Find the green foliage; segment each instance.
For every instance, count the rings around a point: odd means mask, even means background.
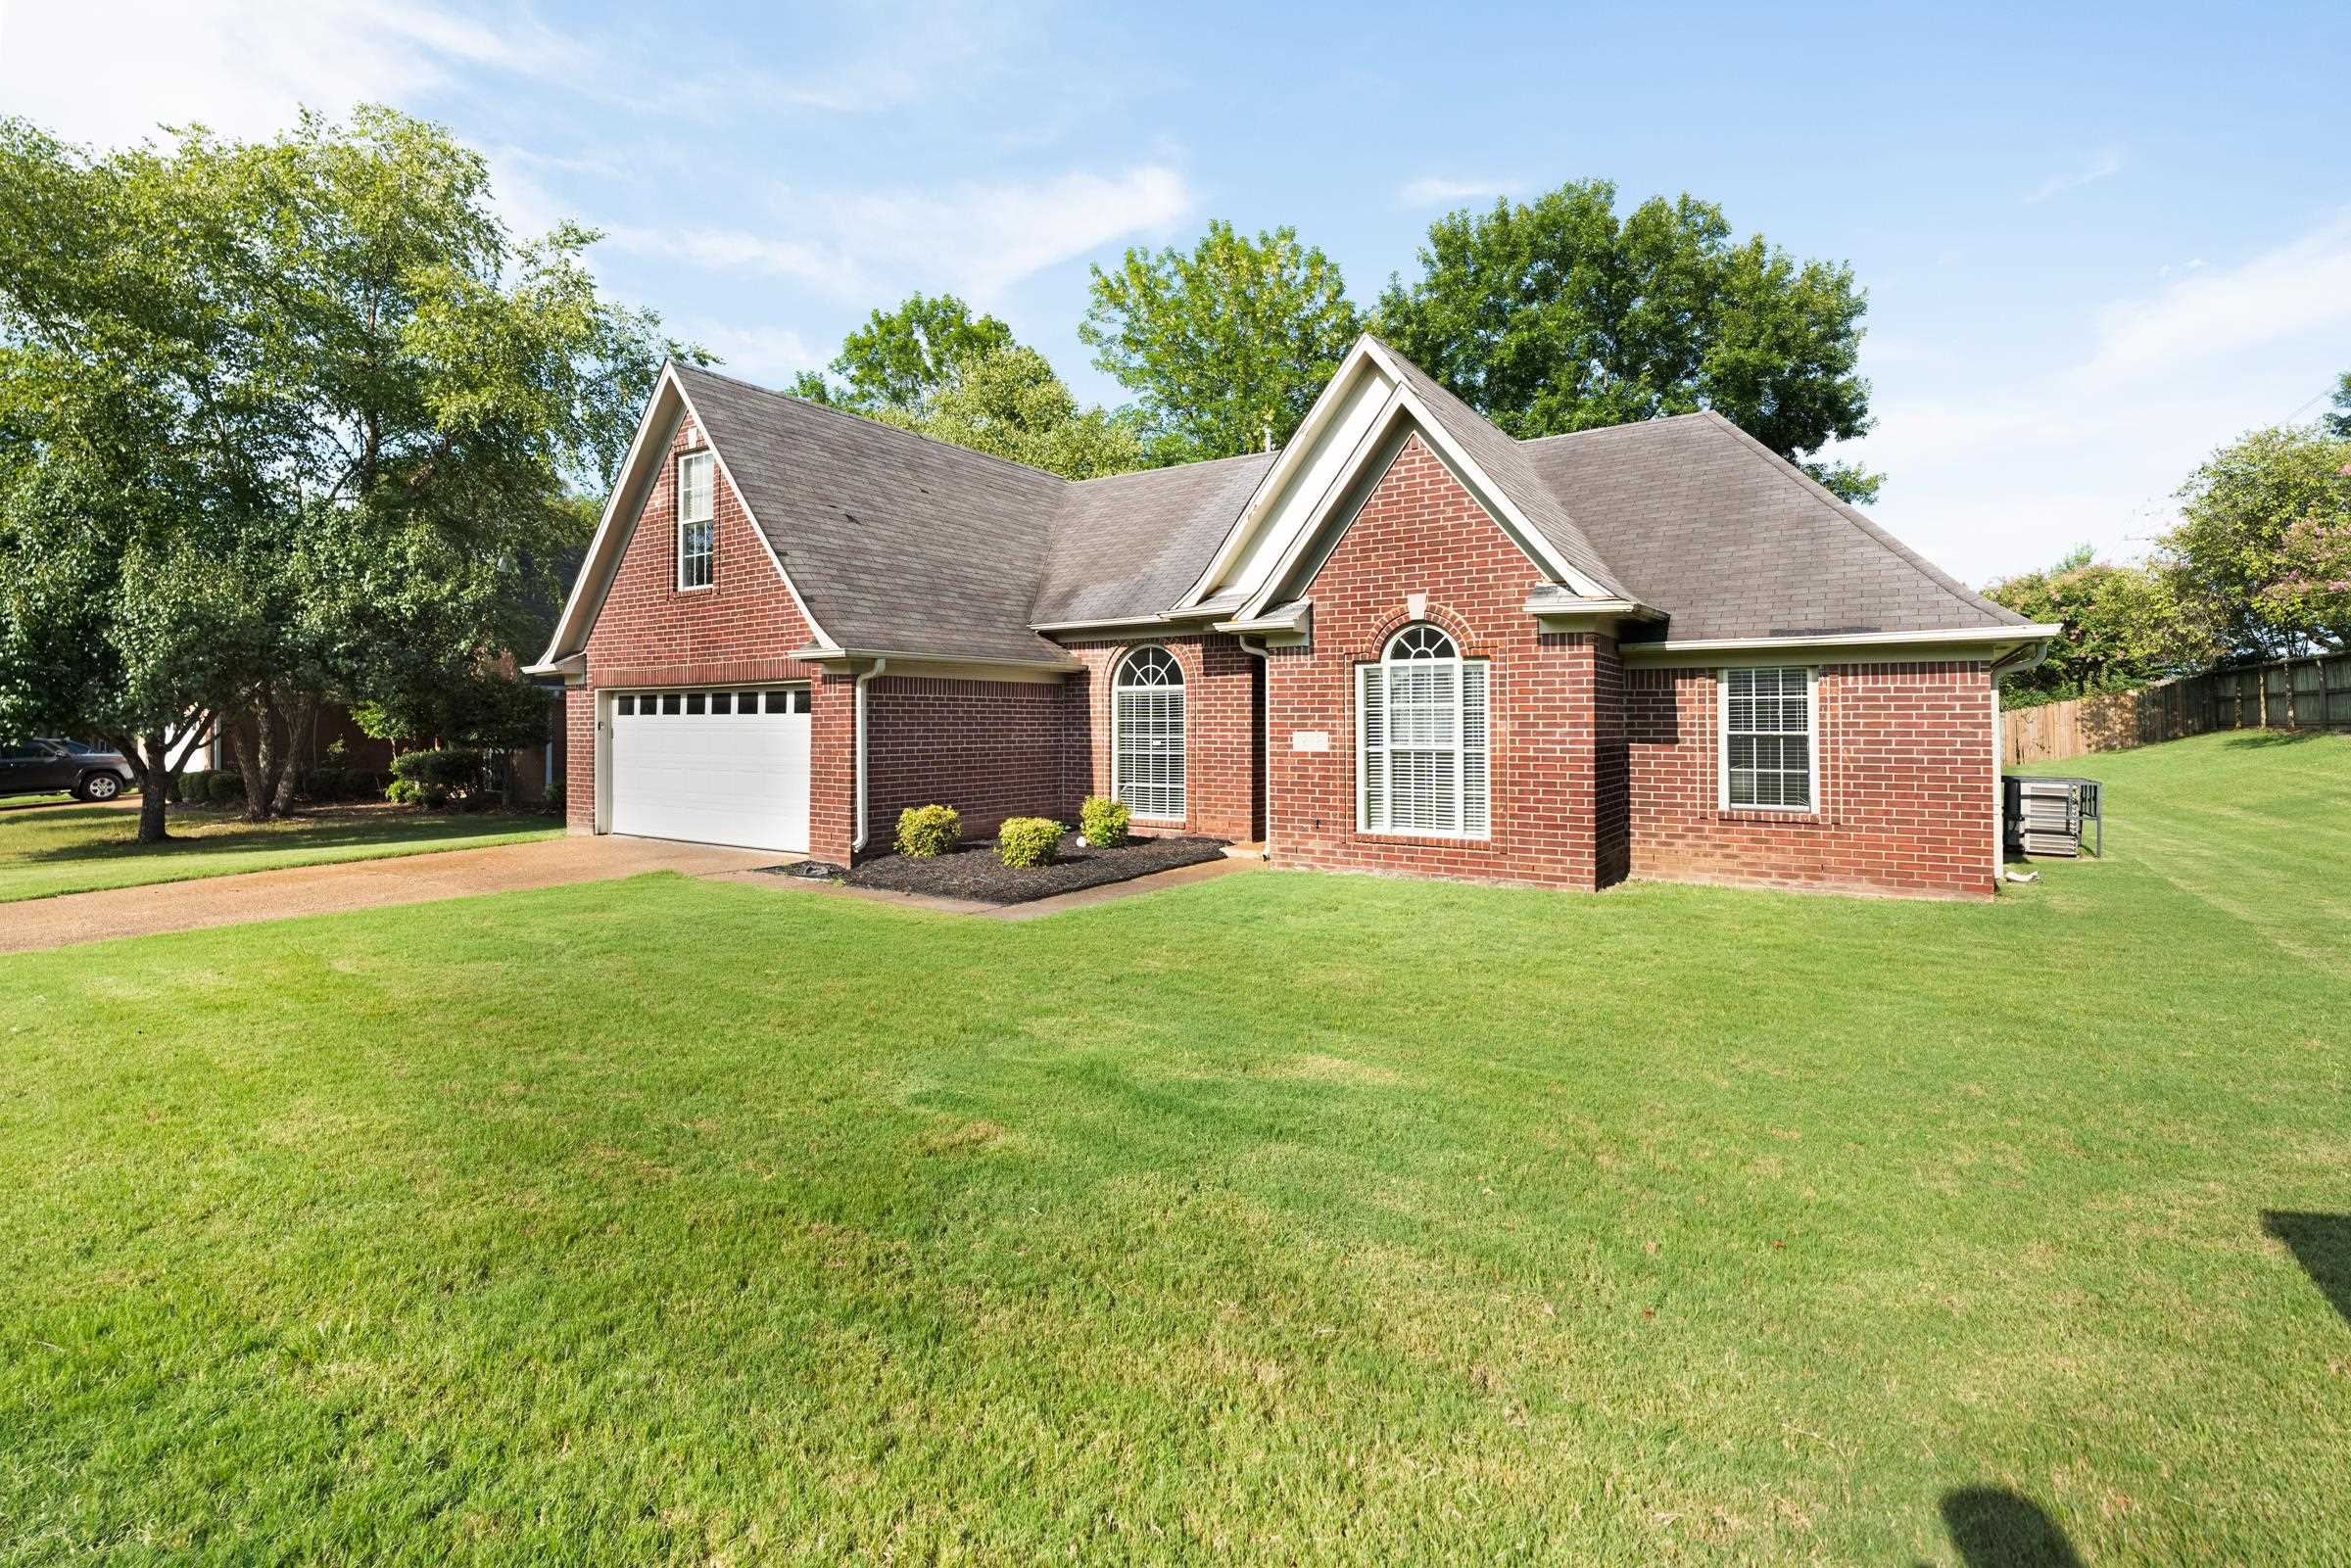
[[[2037,669],[2002,681],[2002,703],[2013,708],[2096,692],[2126,690],[2205,667],[2220,651],[2217,629],[2203,600],[2182,595],[2176,575],[2142,566],[2096,563],[2089,546],[2082,546],[2047,571],[2025,574],[1991,584],[1985,596],[2039,623],[2063,623],[2065,631]]]
[[[556,698],[548,689],[490,670],[478,670],[406,686],[371,700],[353,705],[353,720],[365,736],[393,741],[435,740],[451,746],[504,753],[546,743]]]
[[[2351,579],[2344,556],[2351,517],[2351,442],[2308,427],[2279,427],[2253,431],[2201,464],[2180,492],[2183,521],[2160,541],[2183,594],[2211,605],[2230,652],[2262,660],[2351,643],[2351,594],[2337,585]]]
[[[1062,825],[1047,819],[1029,817],[1008,818],[998,830],[997,856],[1007,868],[1028,869],[1049,865],[1056,857],[1060,840],[1065,831]]]
[[[234,770],[215,770],[207,778],[207,798],[211,805],[240,805],[244,803],[246,793],[243,776]]]
[[[14,119],[0,127],[0,715],[126,742],[320,689],[369,696],[537,640],[561,591],[557,567],[586,536],[578,493],[606,487],[664,355],[699,356],[659,336],[657,320],[602,299],[582,258],[595,234],[569,224],[522,245],[510,242],[492,206],[485,161],[431,124],[366,106],[342,126],[311,115],[273,141],[241,144],[190,129],[164,146],[92,156]]]
[[[1713,408],[1849,500],[1873,499],[1882,476],[1804,460],[1829,442],[1858,438],[1869,429],[1869,385],[1856,372],[1866,300],[1847,264],[1795,260],[1757,235],[1737,242],[1719,207],[1689,197],[1651,199],[1620,219],[1611,181],[1572,181],[1523,206],[1501,200],[1488,214],[1459,211],[1433,223],[1420,257],[1422,275],[1408,286],[1394,276],[1380,300],[1376,329],[1512,437],[1528,438]]]
[[[2322,424],[2330,435],[2343,439],[2351,439],[2351,371],[2347,371],[2339,378],[2337,388],[2330,400],[2332,411],[2323,417]]]
[[[1087,795],[1082,801],[1080,817],[1080,832],[1088,844],[1106,848],[1117,847],[1127,842],[1130,818],[1129,808],[1112,796]]]
[[[932,858],[950,853],[961,840],[961,824],[959,814],[949,806],[934,804],[903,809],[896,827],[895,847],[897,854],[913,858]]]
[[[1138,396],[1153,460],[1164,463],[1236,455],[1288,440],[1363,327],[1360,313],[1347,297],[1340,269],[1319,248],[1302,246],[1289,226],[1249,238],[1217,219],[1192,251],[1129,249],[1115,272],[1093,267],[1090,304],[1079,336],[1098,353],[1094,363]]]
[[[888,408],[918,415],[973,362],[1015,347],[1010,327],[991,314],[972,315],[967,305],[953,294],[931,298],[916,292],[892,311],[872,310],[866,325],[847,334],[830,369],[842,383],[838,389],[817,372],[803,372],[791,389],[795,395],[820,403],[866,413]]]
[[[504,775],[505,761],[504,755],[471,749],[439,748],[405,752],[392,760],[393,783],[387,788],[387,797],[399,803],[424,804],[434,809],[453,803],[474,807],[496,791]]]
[[[194,805],[204,804],[209,799],[209,783],[213,770],[203,769],[188,769],[183,772],[179,780],[180,800],[184,803]]]
[[[1144,457],[1134,421],[1095,407],[1081,407],[1042,356],[1032,349],[1017,347],[984,356],[963,365],[955,381],[917,413],[887,407],[874,410],[871,417],[974,450],[1080,480],[1124,472],[1142,466]]]

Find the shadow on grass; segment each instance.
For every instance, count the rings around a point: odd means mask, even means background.
[[[2255,748],[2272,748],[2304,744],[2330,736],[2351,736],[2351,730],[2305,727],[2296,729],[2260,729],[2231,734],[2223,743],[2224,749]]]
[[[74,797],[69,794],[60,793],[53,795],[0,801],[0,813],[52,809],[79,804]]]
[[[2316,1212],[2268,1211],[2263,1214],[2264,1230],[2284,1244],[2312,1280],[2345,1320],[2351,1322],[2351,1215]]]
[[[552,818],[530,813],[443,816],[424,813],[337,817],[294,817],[206,833],[200,837],[172,836],[158,844],[140,844],[135,837],[135,818],[125,822],[120,813],[105,808],[82,808],[92,824],[120,825],[120,835],[95,836],[47,847],[22,851],[11,858],[23,865],[155,856],[209,855],[269,849],[339,850],[423,839],[456,842],[469,838],[504,834],[551,826]],[[231,821],[215,812],[191,817],[174,810],[169,826],[182,828]]]
[[[1944,1496],[1940,1506],[1950,1539],[1969,1568],[2082,1568],[2083,1561],[2064,1532],[2039,1505],[2009,1488],[1973,1487],[1954,1490]]]

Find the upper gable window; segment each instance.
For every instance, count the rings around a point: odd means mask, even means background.
[[[1489,832],[1488,668],[1485,660],[1463,658],[1452,639],[1434,625],[1415,624],[1398,633],[1388,643],[1379,663],[1358,666],[1358,734],[1359,830],[1367,832],[1483,839]]]
[[[677,586],[682,590],[707,588],[714,582],[714,458],[706,451],[686,454],[678,459],[677,505]]]
[[[1722,710],[1722,804],[1729,809],[1813,810],[1816,797],[1816,717],[1812,671],[1803,667],[1728,668],[1721,673]]]

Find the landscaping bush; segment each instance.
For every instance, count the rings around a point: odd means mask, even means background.
[[[303,770],[298,774],[297,793],[304,798],[316,802],[334,802],[359,798],[367,776],[359,774],[339,764],[330,763]]]
[[[1007,868],[1030,869],[1050,864],[1056,856],[1059,841],[1065,830],[1062,825],[1047,819],[1027,817],[1007,819],[1000,827],[997,843],[998,857]]]
[[[1128,806],[1112,797],[1089,795],[1082,800],[1080,818],[1080,831],[1088,845],[1114,849],[1128,840],[1130,812]]]
[[[452,803],[468,810],[477,809],[494,791],[505,759],[501,755],[460,749],[431,749],[407,752],[392,760],[394,780],[385,796],[399,803],[421,804],[436,810]]]
[[[216,805],[240,803],[245,799],[245,787],[241,775],[233,770],[216,770],[210,773],[206,781],[208,802]]]
[[[898,820],[895,841],[896,853],[913,858],[932,858],[951,852],[961,839],[960,815],[950,806],[935,804],[903,809]]]
[[[199,805],[209,802],[209,782],[215,770],[203,769],[185,770],[179,777],[177,799],[184,804]]]

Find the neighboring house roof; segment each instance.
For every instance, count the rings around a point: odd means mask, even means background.
[[[1970,630],[2031,624],[1943,574],[1720,414],[1710,411],[1532,440],[1519,445],[1530,466],[1574,512],[1588,536],[1642,601],[1667,613],[1670,621],[1650,633],[1676,641],[1772,638],[1797,632],[1888,633]]]
[[[1034,629],[1165,619],[1192,595],[1213,562],[1235,547],[1244,513],[1281,455],[1269,452],[1078,482],[763,389],[707,369],[673,363],[669,372],[817,629],[818,640],[842,650],[1067,668],[1071,656]],[[1590,582],[1548,590],[1563,606],[1625,601],[1666,614],[1627,635],[1680,642],[1839,633],[1987,632],[2031,624],[1957,584],[1721,416],[1708,412],[1518,443],[1387,346],[1367,339],[1353,355],[1372,354],[1394,373],[1401,407],[1420,409],[1558,558],[1544,575]],[[659,390],[541,669],[577,659],[626,540],[628,522],[666,454],[650,437],[680,403]],[[1201,601],[1183,617],[1202,621],[1239,608],[1251,593],[1236,589]]]

